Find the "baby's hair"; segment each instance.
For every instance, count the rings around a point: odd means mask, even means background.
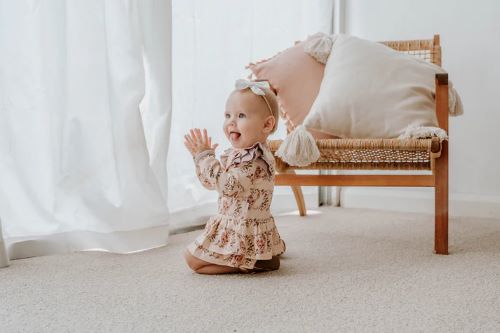
[[[266,105],[266,111],[270,113],[271,117],[272,115],[274,119],[274,126],[270,133],[269,134],[275,133],[278,128],[279,114],[279,107],[278,98],[274,92],[274,91],[268,88],[260,87],[261,90],[264,91],[265,95],[255,95],[255,97],[260,98],[262,98],[262,100]]]
[[[275,120],[275,124],[273,128],[270,133],[271,134],[275,132],[277,130],[279,118],[279,105],[276,94],[271,89],[267,88],[261,88],[265,93],[265,95],[259,96],[257,94],[257,97],[262,97],[266,103],[272,116],[273,116]]]

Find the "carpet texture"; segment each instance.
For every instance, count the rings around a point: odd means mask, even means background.
[[[450,220],[450,256],[433,255],[434,216],[371,210],[332,208],[319,208],[303,218],[293,214],[277,216],[277,225],[287,246],[279,271],[261,274],[208,276],[192,273],[183,262],[182,253],[185,247],[201,230],[171,236],[169,246],[149,251],[130,255],[89,252],[41,257],[13,261],[8,269],[0,269],[0,332],[326,332],[391,332],[500,332],[500,219],[455,218]]]

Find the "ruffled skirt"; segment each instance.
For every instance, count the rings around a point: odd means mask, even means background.
[[[250,269],[254,268],[256,260],[269,260],[273,256],[280,255],[285,252],[285,245],[279,234],[272,216],[262,219],[248,219],[240,220],[222,215],[217,215],[210,218],[206,225],[203,233],[194,240],[187,248],[192,255],[200,259],[214,264],[235,267]]]

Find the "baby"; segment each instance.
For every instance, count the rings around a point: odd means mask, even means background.
[[[278,106],[276,95],[271,91],[267,82],[256,82],[245,80],[237,80],[235,89],[230,95],[226,103],[225,118],[223,130],[232,147],[221,155],[220,161],[215,158],[215,149],[218,144],[213,144],[206,130],[193,129],[186,135],[184,144],[193,156],[197,175],[204,187],[217,190],[219,194],[218,203],[218,214],[209,219],[202,234],[189,245],[185,254],[185,258],[190,268],[200,274],[250,273],[277,270],[280,265],[279,257],[285,250],[285,244],[278,233],[270,208],[274,188],[275,162],[272,154],[266,144],[267,137],[276,130],[278,118]]]

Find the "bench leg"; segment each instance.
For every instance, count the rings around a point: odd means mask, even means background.
[[[300,186],[291,186],[297,205],[299,211],[299,215],[301,216],[305,216],[306,214],[306,210],[305,203],[303,195],[303,193]],[[282,171],[282,173],[292,174],[296,174],[294,170],[285,170],[287,171]]]
[[[306,215],[306,211],[304,199],[302,191],[300,186],[291,186],[292,190],[294,194],[297,205],[299,211],[299,215],[301,216],[305,216]]]
[[[440,157],[435,160],[435,254],[448,254],[448,142],[443,140],[443,144]]]

